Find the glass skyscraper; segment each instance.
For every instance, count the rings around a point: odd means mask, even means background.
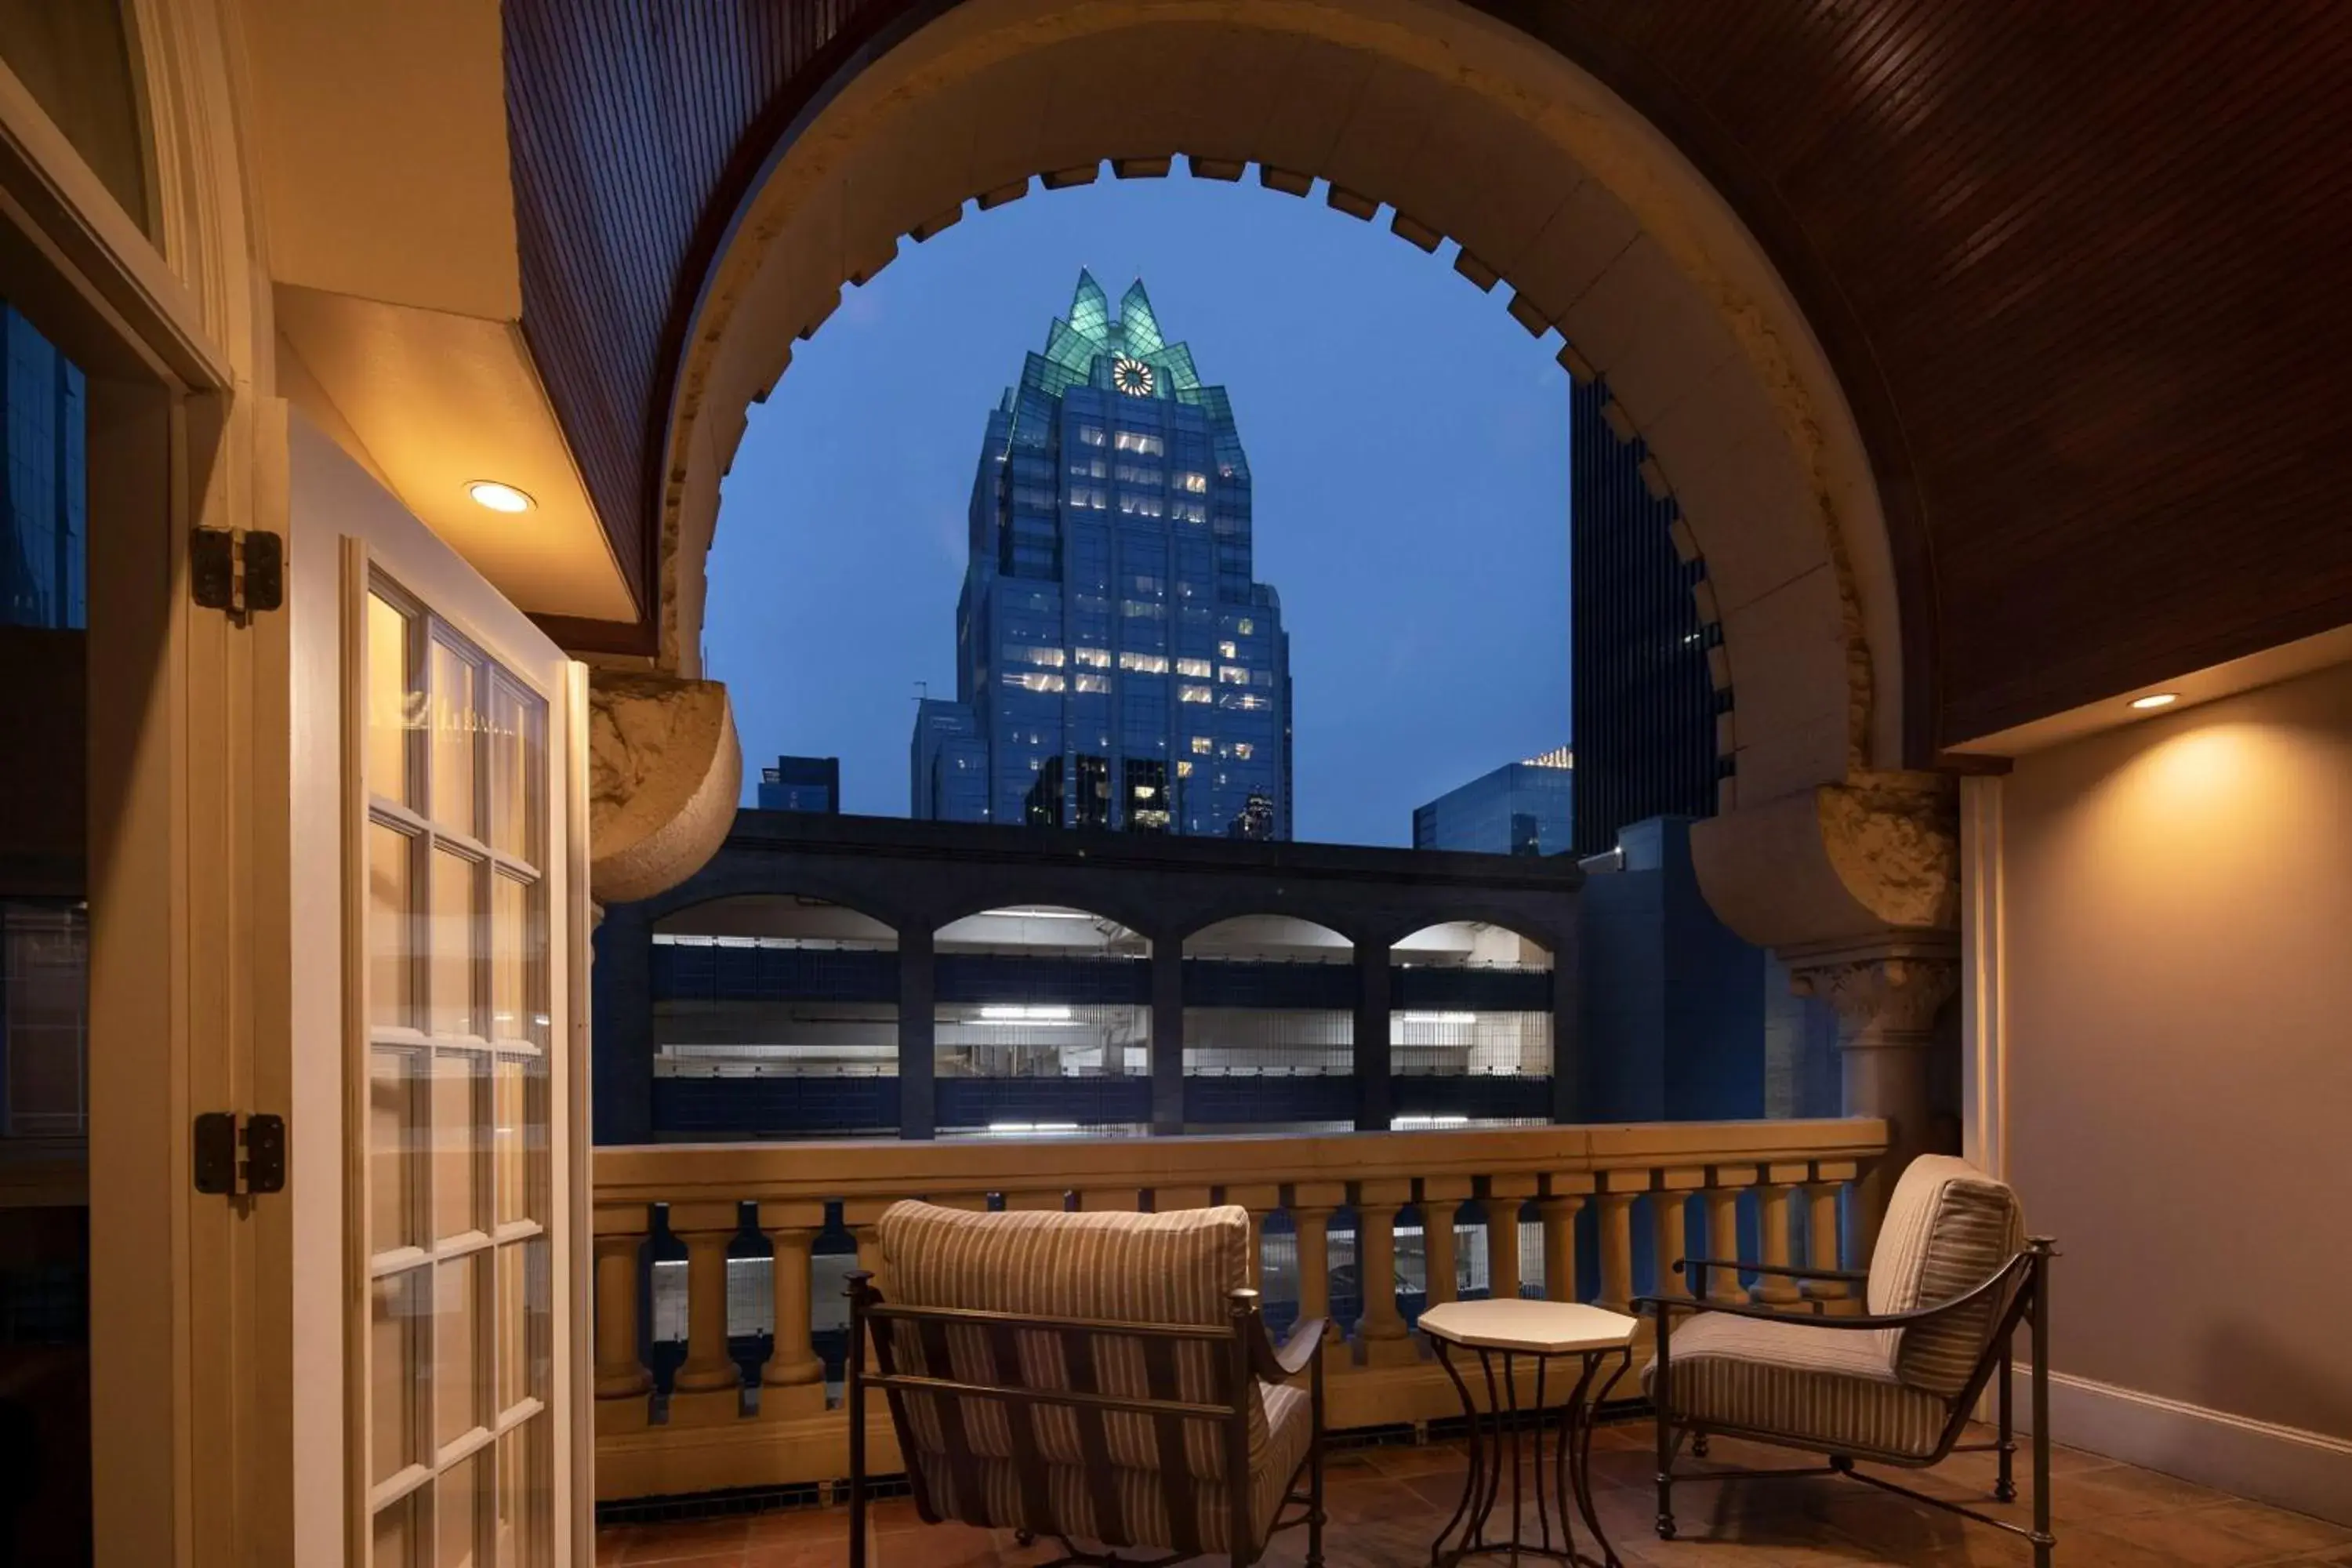
[[[1250,474],[1224,388],[1202,384],[1187,344],[1165,340],[1140,279],[1124,294],[1115,318],[1100,284],[1082,270],[1071,306],[990,416],[970,507],[970,557],[958,610],[958,697],[920,702],[911,743],[911,816],[917,818],[1273,838],[1291,837],[1289,655],[1276,591],[1254,580]]]

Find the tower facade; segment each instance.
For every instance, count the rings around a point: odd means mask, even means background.
[[[1103,289],[1082,270],[1071,306],[990,415],[971,495],[968,564],[958,608],[956,699],[921,701],[910,746],[910,815],[919,818],[1255,837],[1291,837],[1289,653],[1276,591],[1254,580],[1250,473],[1224,388],[1202,384],[1187,344],[1165,340],[1140,279],[1127,290],[1114,317]]]
[[[1572,845],[1579,855],[1601,854],[1615,845],[1620,828],[1657,815],[1706,817],[1715,813],[1717,774],[1717,695],[1708,663],[1717,632],[1701,620],[1692,591],[1704,568],[1680,557],[1673,542],[1674,505],[1651,494],[1640,472],[1646,449],[1639,440],[1621,441],[1608,422],[1609,393],[1604,384],[1575,380],[1571,388],[1571,711],[1574,749]]]

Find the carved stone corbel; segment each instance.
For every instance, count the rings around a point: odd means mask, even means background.
[[[741,785],[741,757],[726,689],[719,682],[598,669],[590,676],[591,893],[601,903],[635,901],[683,882],[711,858],[731,828]]]

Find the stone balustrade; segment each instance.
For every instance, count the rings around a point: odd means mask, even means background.
[[[1425,1421],[1456,1413],[1455,1395],[1410,1327],[1423,1306],[1517,1284],[1520,1293],[1621,1306],[1636,1294],[1693,1288],[1656,1260],[1691,1254],[1837,1266],[1874,1217],[1854,1212],[1887,1140],[1884,1121],[1855,1119],[1518,1128],[1380,1133],[604,1147],[594,1152],[597,1496],[610,1500],[834,1481],[846,1473],[846,1426],[824,1338],[838,1360],[840,1312],[812,1281],[854,1266],[874,1270],[888,1293],[875,1224],[889,1204],[909,1196],[970,1208],[1161,1211],[1231,1202],[1249,1211],[1271,1319],[1329,1315],[1328,1394],[1334,1429]],[[729,1321],[747,1292],[730,1289],[730,1264],[772,1254],[766,1293],[773,1331],[759,1336]],[[685,1304],[656,1335],[643,1316],[646,1302],[676,1296],[651,1285],[656,1257],[684,1279]],[[1793,1302],[1788,1281],[1709,1279],[1712,1295]],[[877,1469],[897,1468],[894,1441],[878,1403],[867,1431]],[[1807,1290],[1829,1310],[1843,1293]]]

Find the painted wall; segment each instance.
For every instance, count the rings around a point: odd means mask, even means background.
[[[2058,1237],[2053,1368],[2059,1373],[2269,1423],[2352,1439],[2352,1345],[2345,1335],[2352,1288],[2352,667],[2344,667],[2024,757],[2005,783],[2005,958],[2010,1173],[2023,1194],[2030,1228]]]

